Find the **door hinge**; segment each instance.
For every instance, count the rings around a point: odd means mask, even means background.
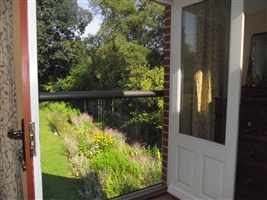
[[[31,155],[32,157],[36,155],[36,149],[35,134],[35,124],[36,123],[33,122],[29,123],[29,129],[30,145],[30,149]]]

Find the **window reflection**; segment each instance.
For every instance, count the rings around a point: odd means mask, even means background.
[[[252,41],[252,45],[250,59],[250,63],[248,75],[247,86],[258,87],[266,87],[267,85],[267,33],[260,33],[262,34],[257,34],[253,36]]]
[[[226,105],[227,90],[229,38],[230,16],[230,0],[207,0],[189,7],[185,7],[182,13],[183,17],[182,26],[183,24],[182,43],[182,98],[180,122],[180,133],[186,134],[217,142],[224,143],[225,137]]]

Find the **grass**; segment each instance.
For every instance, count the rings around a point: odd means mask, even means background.
[[[49,200],[75,200],[79,199],[78,191],[79,180],[75,177],[72,174],[71,168],[68,160],[65,147],[63,142],[61,138],[53,133],[49,124],[45,110],[40,110],[40,119],[41,141],[41,159],[43,178],[44,199]]]
[[[117,130],[106,127],[97,123],[86,113],[81,113],[77,110],[64,103],[45,103],[41,105],[40,113],[41,125],[41,142],[42,164],[43,179],[45,199],[50,200],[74,200],[78,199],[91,200],[102,200],[112,198],[118,196],[158,183],[161,178],[161,157],[159,149],[155,146],[153,148],[138,144],[127,144],[125,135]],[[58,137],[54,132],[59,133]]]

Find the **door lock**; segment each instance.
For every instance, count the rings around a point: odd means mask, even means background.
[[[22,148],[19,152],[19,157],[21,161],[23,170],[26,170],[26,159],[25,154],[26,156],[25,147],[25,137],[24,124],[24,120],[22,120],[21,129],[22,130],[18,130],[10,129],[8,132],[8,136],[10,139],[21,140],[22,140]],[[32,157],[36,155],[36,151],[35,136],[35,124],[34,122],[30,122],[27,127],[29,136],[29,142],[30,156]]]
[[[22,140],[24,135],[24,131],[22,130],[18,130],[10,129],[8,132],[8,137],[11,139]]]
[[[8,136],[10,139],[21,140],[22,140],[22,147],[19,151],[19,159],[21,163],[23,170],[26,170],[26,164],[25,151],[25,147],[24,130],[24,121],[22,118],[21,123],[21,130],[17,130],[11,129],[8,131]]]

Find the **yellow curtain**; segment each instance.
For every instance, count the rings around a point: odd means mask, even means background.
[[[227,84],[227,57],[225,49],[228,48],[227,43],[227,29],[226,12],[227,5],[225,0],[207,0],[194,11],[197,17],[197,45],[196,60],[195,67],[193,71],[192,111],[192,135],[213,141],[216,141],[216,135],[221,134],[214,129],[219,122],[216,118],[215,112],[216,106],[216,98],[225,98],[227,91],[226,92]]]

